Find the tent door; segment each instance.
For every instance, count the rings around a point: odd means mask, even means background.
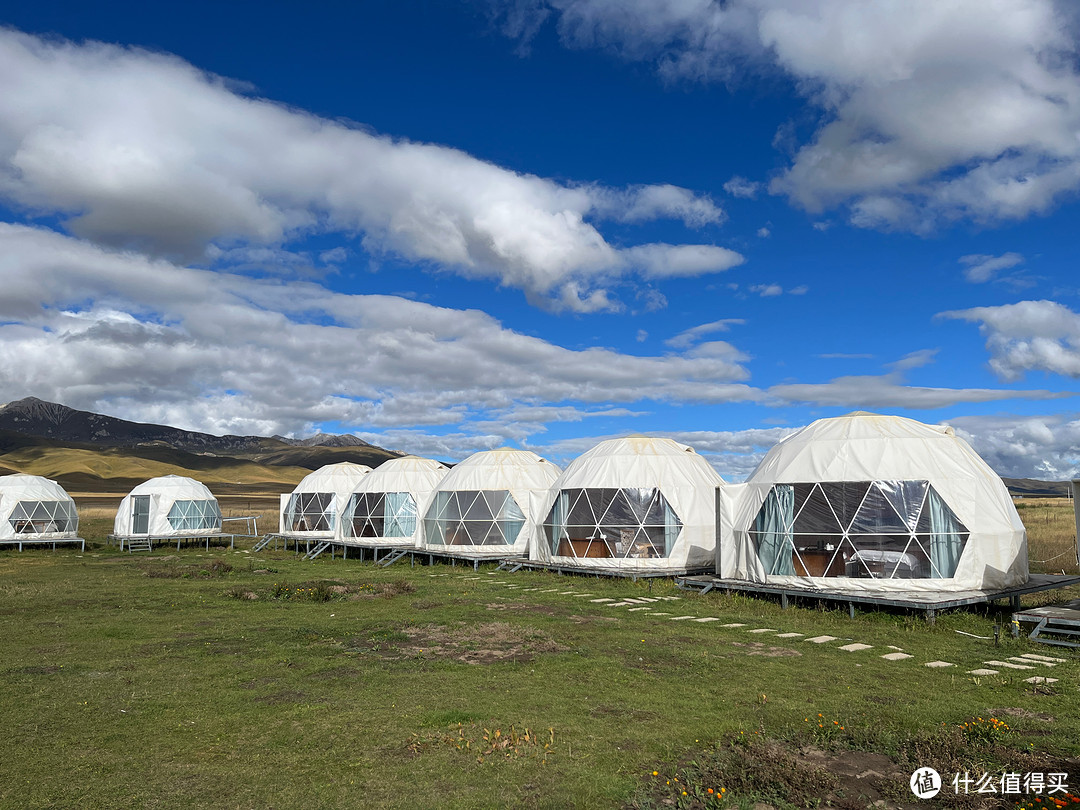
[[[149,529],[150,497],[149,495],[132,496],[132,534],[147,534]]]

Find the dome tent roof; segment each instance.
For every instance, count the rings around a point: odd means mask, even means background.
[[[422,531],[422,517],[429,505],[434,492],[448,471],[446,466],[435,460],[413,456],[406,456],[385,461],[361,479],[350,500],[346,522],[343,526],[344,537],[354,544],[374,546],[411,546],[417,544]]]
[[[436,493],[483,491],[508,492],[524,517],[524,523],[512,544],[496,546],[476,546],[468,548],[471,552],[509,555],[525,553],[540,509],[551,485],[561,472],[558,466],[530,451],[510,448],[477,452],[450,469],[439,484]],[[445,545],[433,543],[427,532],[434,516],[432,512],[435,502],[425,514],[424,547],[445,550]]]
[[[351,495],[362,479],[373,471],[366,465],[346,461],[323,466],[304,477],[291,492],[281,495],[279,517],[281,534],[289,536],[298,536],[308,539],[328,539],[340,538],[341,528],[340,516],[344,515]]]
[[[307,475],[298,483],[292,492],[330,492],[340,494],[350,494],[356,487],[362,478],[372,472],[372,468],[366,465],[349,462],[340,462],[323,466]]]
[[[691,447],[668,438],[634,435],[602,441],[570,463],[553,485],[539,519],[546,522],[561,492],[570,490],[635,489],[657,490],[661,499],[673,510],[681,526],[678,535],[665,557],[644,558],[626,557],[570,558],[558,557],[561,562],[572,558],[574,564],[587,567],[648,569],[669,568],[681,570],[711,566],[715,555],[716,529],[715,515],[716,489],[726,484],[721,476]],[[529,555],[536,559],[551,560],[557,558],[551,540],[541,525],[534,535],[534,544]]]
[[[1027,547],[1025,531],[1003,481],[972,448],[949,427],[929,425],[904,417],[858,412],[818,421],[784,438],[767,453],[744,486],[733,490],[739,502],[728,504],[732,525],[720,544],[718,567],[721,576],[774,581],[776,576],[766,576],[747,534],[771,489],[776,485],[840,482],[925,482],[968,534],[953,575],[896,579],[877,579],[830,575],[827,586],[857,590],[935,591],[1010,587],[1027,581]],[[784,576],[785,580],[823,583],[822,578]]]
[[[78,526],[77,512],[74,501],[58,482],[38,476],[23,474],[0,475],[0,539],[29,540],[36,538],[75,539]]]
[[[114,534],[120,537],[129,537],[137,534],[155,537],[188,537],[213,535],[221,532],[220,510],[216,498],[204,484],[191,478],[175,475],[168,475],[150,479],[134,487],[119,505],[114,522]],[[136,498],[145,498],[145,511],[138,520],[135,515]]]

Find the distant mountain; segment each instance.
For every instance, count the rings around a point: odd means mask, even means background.
[[[342,435],[335,435],[320,433],[305,439],[293,439],[275,435],[274,439],[294,447],[375,447],[369,443],[353,435],[346,434]]]
[[[72,445],[73,449],[88,450],[111,448],[125,449],[129,457],[157,461],[157,451],[174,451],[201,456],[214,456],[229,460],[253,462],[260,465],[298,467],[312,470],[329,463],[349,461],[374,467],[386,460],[403,454],[372,445],[354,436],[332,436],[325,434],[302,440],[268,437],[227,435],[219,436],[154,424],[138,423],[72,408],[31,397],[0,405],[0,430],[46,441],[53,450],[62,445]],[[12,442],[9,436],[7,452],[0,445],[0,467],[20,469],[16,459],[8,457]],[[187,466],[191,470],[203,469],[199,465]],[[179,463],[186,465],[191,461],[186,458]]]
[[[1028,479],[1002,478],[1012,496],[1027,497],[1069,497],[1070,481],[1045,481],[1034,479]]]

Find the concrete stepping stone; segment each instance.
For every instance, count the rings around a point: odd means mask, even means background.
[[[696,622],[702,623],[706,623],[711,622],[720,621],[720,619],[716,617],[705,617],[701,618],[695,619]]]
[[[558,589],[547,589],[541,592],[545,593],[556,593]]]
[[[628,612],[647,611],[651,611],[651,608],[647,607],[642,607],[632,607],[628,609]]]
[[[1023,654],[1019,657],[1037,661],[1041,661],[1059,663],[1068,663],[1067,659],[1063,659],[1028,653],[1030,654]]]
[[[582,593],[580,594],[575,594],[576,598],[584,598],[594,596],[594,594],[590,593]]]
[[[941,661],[934,661],[927,663],[923,665],[930,668],[943,668],[955,666],[955,664],[947,662]]]
[[[698,617],[690,616],[679,616],[677,617],[673,617],[669,620],[674,621],[679,621],[695,619]]]
[[[825,643],[831,641],[837,640],[837,637],[826,635],[803,639],[805,641],[818,644]]]
[[[617,601],[610,598],[597,598],[595,599],[591,599],[590,602],[595,603],[611,603]],[[623,602],[619,604],[624,604]]]
[[[869,645],[860,643],[852,643],[840,647],[839,649],[844,651],[853,652],[860,651],[873,648]]]
[[[758,628],[747,631],[752,634],[756,634],[773,633],[778,632],[774,629],[768,628]]]
[[[743,623],[730,623],[722,625],[723,628],[738,628],[747,626]]]
[[[803,637],[805,634],[794,632],[784,633],[778,634],[777,638],[796,638]]]
[[[970,674],[978,676],[983,676],[999,674],[998,670],[989,669],[983,668],[972,670],[966,674]]]
[[[656,616],[670,616],[671,614],[667,612],[652,612],[651,615]]]
[[[887,645],[888,649],[894,650],[895,651],[902,652],[903,648],[892,645]]]
[[[880,657],[886,660],[893,661],[908,659],[913,657],[912,655],[901,652],[894,652],[892,653],[885,654]]]
[[[1058,679],[1038,676],[1034,676],[1024,680],[1025,683],[1038,684],[1044,684],[1049,685],[1058,682]]]
[[[1032,663],[1035,664],[1040,664],[1049,667],[1053,667],[1057,664],[1047,661],[1046,661],[1024,657],[1009,657],[1008,660],[1019,663],[1026,664]]]
[[[561,596],[562,595],[572,595],[576,592],[572,591],[565,591],[563,592],[559,592]]]
[[[994,667],[999,667],[1022,670],[1027,670],[1034,669],[1034,666],[1014,663],[1006,661],[989,660],[982,663]]]
[[[644,604],[653,600],[647,600],[636,598],[625,597],[620,600],[627,603],[640,604]]]

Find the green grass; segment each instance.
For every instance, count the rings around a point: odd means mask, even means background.
[[[943,615],[934,626],[904,615],[792,609],[749,597],[684,594],[667,582],[637,583],[521,573],[466,581],[472,569],[393,567],[387,570],[349,560],[301,562],[293,554],[164,549],[151,555],[123,555],[97,544],[83,555],[73,551],[0,552],[0,610],[4,635],[0,716],[7,739],[0,765],[0,807],[586,807],[651,806],[654,770],[673,773],[744,735],[799,746],[878,751],[899,760],[943,730],[954,735],[962,722],[1008,708],[1010,749],[1050,756],[1080,754],[1075,667],[1057,666],[1055,689],[1037,691],[1021,681],[1032,672],[978,679],[962,674],[986,659],[1048,649],[1006,638],[1001,649],[953,630],[989,636],[998,614],[974,612]],[[829,634],[875,645],[871,653],[844,653],[830,646],[756,637],[738,629],[651,618],[545,590],[553,587],[596,596],[681,595],[672,611],[809,634]],[[892,643],[917,657],[892,664],[876,656]],[[818,714],[844,725],[844,732],[813,729],[807,719]],[[91,518],[83,535],[100,541],[107,520]],[[958,664],[950,670],[929,670],[920,664],[938,658]]]
[[[394,566],[387,570],[349,560],[302,562],[291,553],[162,548],[151,555],[124,555],[103,543],[112,515],[88,509],[79,530],[91,543],[87,551],[0,551],[0,624],[3,634],[0,716],[6,739],[0,762],[0,807],[260,808],[265,807],[721,807],[708,788],[726,787],[723,806],[748,808],[758,798],[783,808],[813,804],[817,792],[837,789],[835,774],[805,759],[809,750],[847,758],[873,751],[888,757],[897,770],[882,795],[907,801],[906,778],[917,764],[956,769],[1069,768],[1075,793],[1080,773],[1059,758],[1080,756],[1077,654],[1004,637],[1000,645],[954,631],[989,637],[1009,616],[992,608],[946,613],[933,624],[904,614],[780,607],[775,602],[743,596],[680,592],[669,581],[629,582],[530,573],[474,575],[470,568]],[[725,619],[711,624],[669,621],[589,602],[590,597],[681,596],[660,610]],[[975,678],[964,673],[988,660],[1030,652],[1070,659],[1052,670]],[[1033,553],[1061,540],[1062,507],[1028,507]],[[758,626],[874,644],[861,653],[745,632]],[[1011,727],[993,740],[974,737],[962,724],[994,715]],[[1034,673],[1061,679],[1051,688],[1034,688],[1022,681]],[[891,644],[916,657],[895,663],[879,659]],[[939,658],[957,665],[945,670],[921,666]]]

